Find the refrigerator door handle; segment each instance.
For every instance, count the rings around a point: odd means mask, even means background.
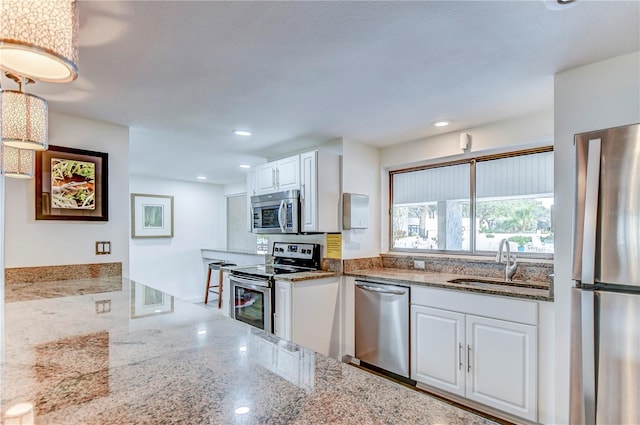
[[[587,164],[585,186],[584,217],[582,252],[582,265],[581,280],[582,284],[595,284],[596,237],[597,233],[597,216],[599,192],[600,174],[601,144],[601,138],[589,140],[587,159]]]
[[[596,421],[596,331],[595,327],[598,322],[596,305],[598,298],[596,294],[591,290],[582,290],[581,294],[582,336],[582,377],[584,404],[584,425],[595,425]]]

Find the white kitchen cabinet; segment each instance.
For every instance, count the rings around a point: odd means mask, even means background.
[[[298,154],[294,156],[271,162],[256,167],[255,190],[256,194],[264,194],[290,190],[300,189],[300,158]]]
[[[537,331],[536,326],[469,315],[466,318],[467,377],[466,394],[467,398],[536,422],[537,407],[536,403],[537,384]]]
[[[275,300],[274,323],[274,331],[275,335],[286,340],[291,340],[291,282],[285,281],[276,281],[275,286]]]
[[[418,382],[535,422],[537,417],[537,304],[532,302],[419,287],[412,289],[411,322],[411,378]]]
[[[277,191],[283,191],[299,189],[300,187],[300,158],[298,154],[294,156],[277,161],[276,174]]]
[[[300,155],[301,195],[301,232],[335,232],[340,231],[339,224],[340,170],[340,156],[329,152],[315,150]]]
[[[465,397],[465,390],[464,345],[465,314],[420,306],[412,305],[411,310],[412,336],[411,340],[412,379],[450,392]]]
[[[276,280],[275,310],[274,317],[274,333],[280,337],[311,349],[324,355],[337,358],[339,354],[340,344],[339,279],[335,277],[294,282],[283,280]]]

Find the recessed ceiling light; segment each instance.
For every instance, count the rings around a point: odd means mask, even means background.
[[[239,408],[235,409],[235,414],[239,415],[243,415],[248,413],[250,411],[249,407],[243,406],[241,407],[237,407]]]
[[[251,132],[244,130],[235,130],[232,132],[236,135],[241,136],[251,136],[252,134]]]
[[[199,180],[207,180],[207,177],[205,176],[197,176],[196,178]]]
[[[202,329],[197,331],[198,335],[204,335],[208,332],[207,331],[206,329]]]
[[[252,168],[251,167],[251,165],[246,164],[242,164],[238,166],[241,168],[246,169]]]
[[[440,120],[433,122],[432,125],[438,127],[442,127],[450,125],[452,122],[452,120]]]

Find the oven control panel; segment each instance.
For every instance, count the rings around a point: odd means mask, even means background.
[[[295,259],[302,259],[309,260],[313,259],[318,246],[315,244],[282,242],[274,242],[272,255],[275,257]]]

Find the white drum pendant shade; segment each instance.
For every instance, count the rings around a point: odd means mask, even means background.
[[[19,178],[31,178],[34,174],[34,162],[35,152],[32,150],[20,149],[2,145],[2,172],[6,177]]]
[[[76,80],[78,72],[78,8],[75,0],[0,0],[0,68],[11,73],[41,81],[63,83]]]
[[[2,110],[2,130],[1,132],[3,145],[21,149],[44,150],[48,149],[48,104],[46,100],[37,96],[17,91],[7,90],[0,91],[0,102]]]

